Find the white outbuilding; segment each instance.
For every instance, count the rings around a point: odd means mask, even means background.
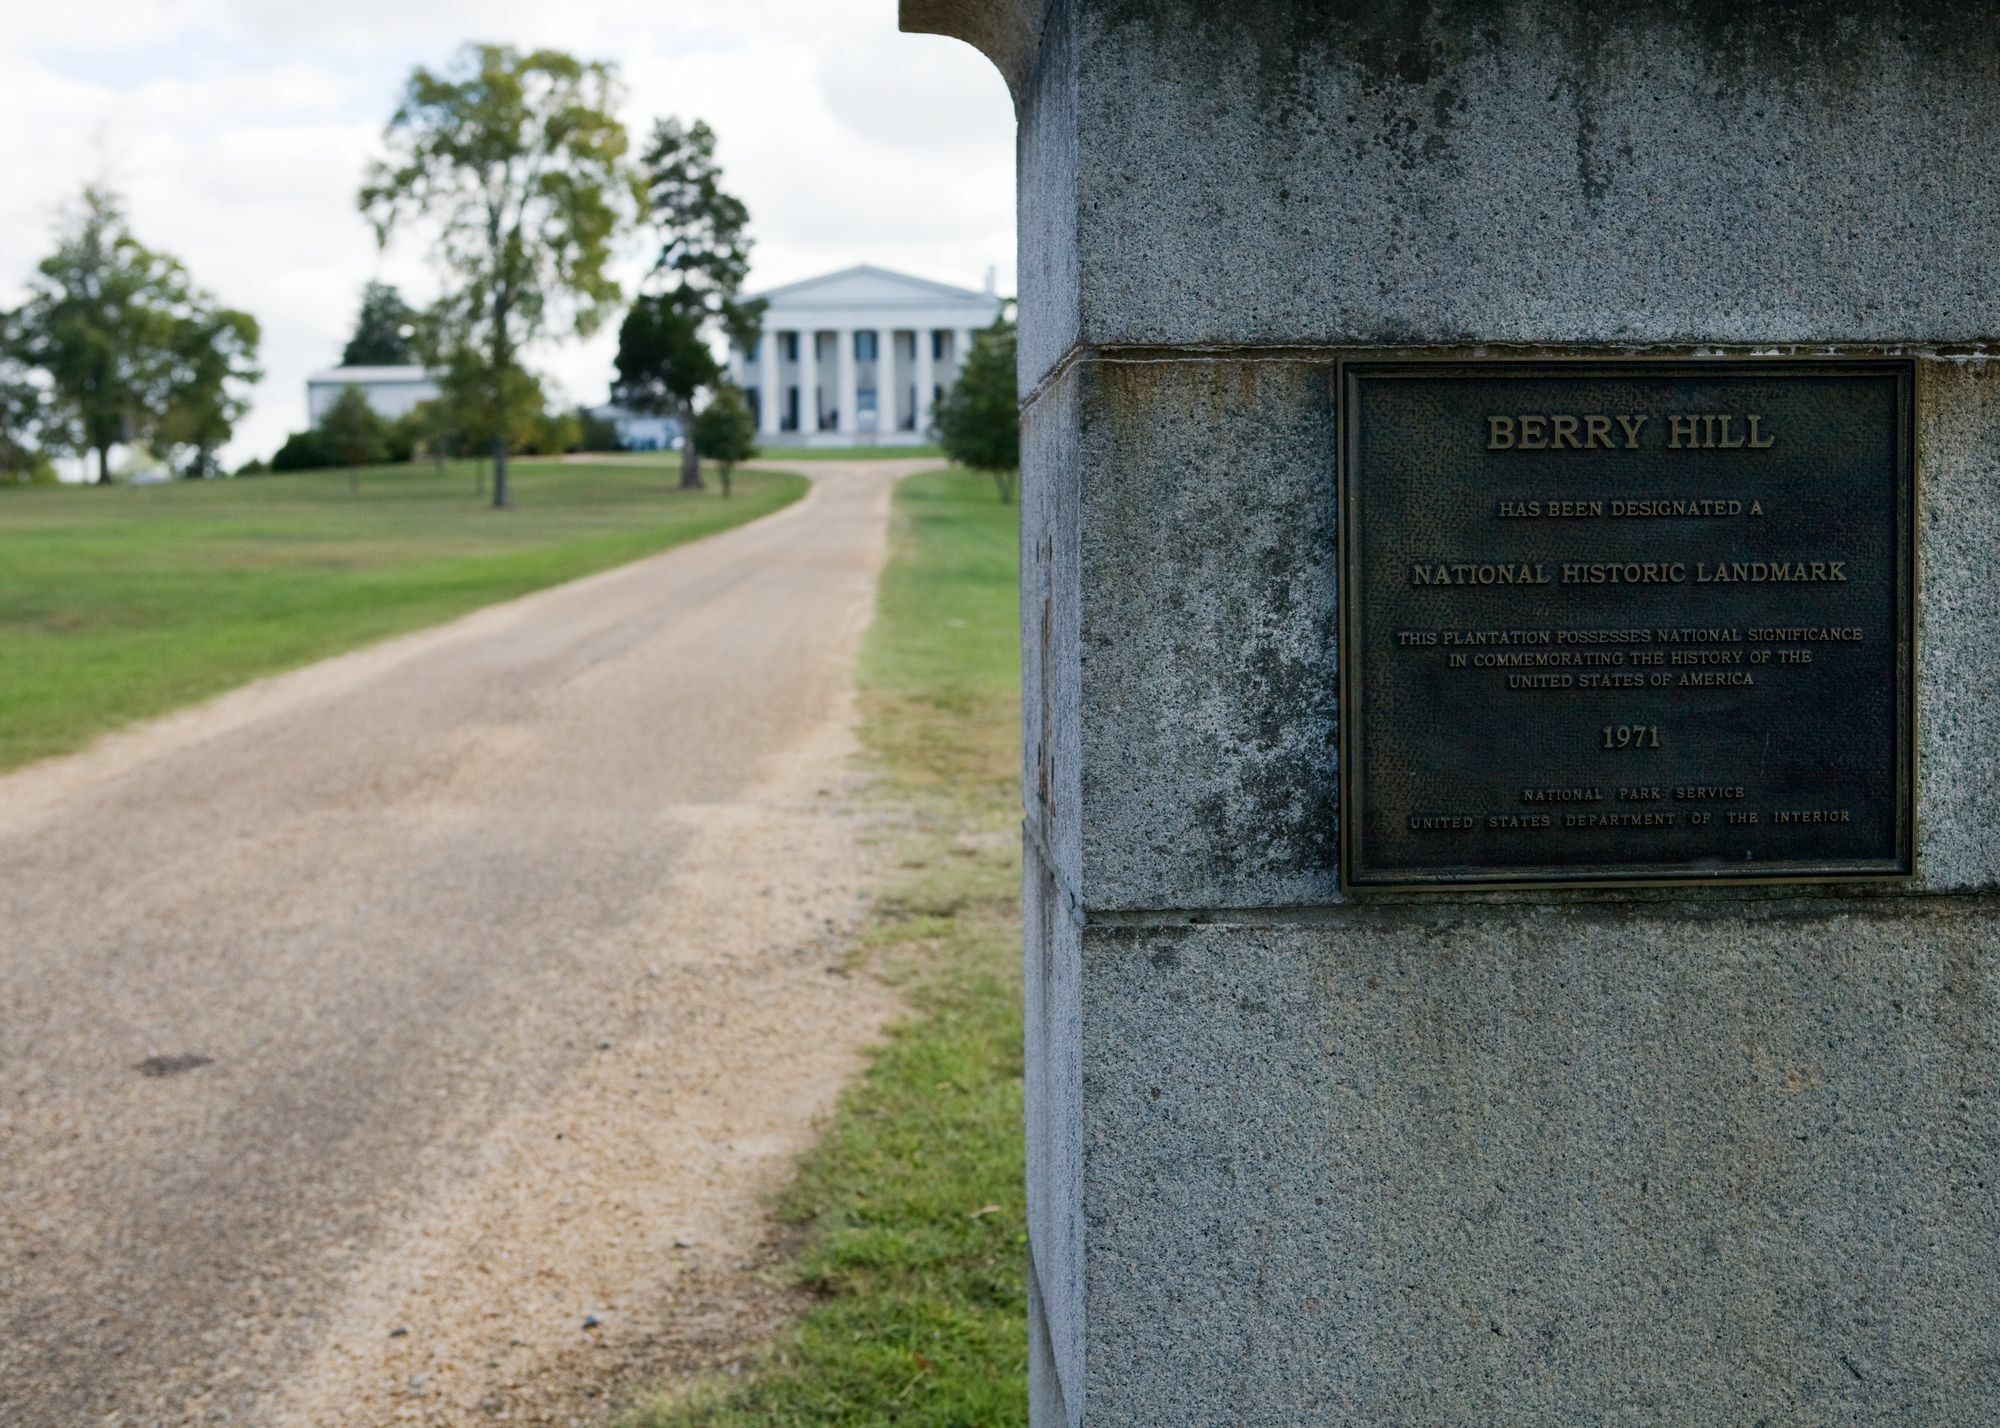
[[[765,444],[792,445],[918,444],[928,441],[934,407],[957,373],[975,333],[992,324],[1002,311],[990,277],[982,293],[864,264],[756,294],[767,302],[759,344],[731,351],[731,376],[747,394]]]
[[[307,378],[308,422],[316,430],[347,387],[357,387],[372,409],[385,419],[394,420],[407,414],[422,402],[436,399],[441,394],[435,376],[421,365],[400,366],[342,366],[313,374]]]
[[[638,412],[614,402],[586,409],[586,415],[611,423],[620,449],[628,451],[665,451],[680,449],[681,431],[679,421],[673,416]]]

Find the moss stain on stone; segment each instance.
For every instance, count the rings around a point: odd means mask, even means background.
[[[1574,96],[1579,184],[1594,203],[1610,184],[1601,142],[1600,100],[1613,79],[1631,80],[1647,52],[1700,64],[1714,80],[1718,105],[1768,96],[1832,107],[1886,63],[1957,67],[2000,63],[2000,24],[1989,4],[1942,5],[1918,0],[1782,0],[1646,0],[1565,4],[1545,0],[1269,0],[1080,0],[1085,12],[1115,45],[1124,31],[1141,30],[1146,53],[1198,53],[1201,73],[1237,67],[1255,79],[1257,108],[1274,130],[1357,123],[1353,103],[1327,113],[1324,78],[1329,69],[1345,69],[1358,79],[1352,95],[1378,108],[1372,132],[1357,136],[1363,146],[1378,142],[1414,160],[1440,158],[1462,101],[1458,92],[1466,71],[1527,35],[1547,36]],[[1616,52],[1625,63],[1607,67],[1606,57]]]

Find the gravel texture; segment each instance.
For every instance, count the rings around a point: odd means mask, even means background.
[[[0,1234],[0,1420],[10,1425],[598,1423],[614,1416],[628,1390],[726,1361],[787,1305],[761,1273],[773,1235],[761,1206],[894,1006],[883,988],[835,969],[867,872],[851,779],[853,657],[872,605],[893,479],[924,463],[818,464],[805,502],[732,533],[269,681],[0,781]]]

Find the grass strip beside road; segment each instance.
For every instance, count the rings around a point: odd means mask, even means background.
[[[819,1146],[807,1156],[778,1210],[802,1234],[791,1270],[812,1305],[743,1375],[671,1398],[631,1420],[635,1428],[1004,1428],[1026,1422],[1025,1225],[1019,958],[1017,508],[997,503],[990,483],[970,474],[941,472],[907,479],[897,490],[893,547],[862,665],[864,736],[882,805],[895,816],[894,874],[880,891],[856,959],[903,985],[913,1007],[842,1101]]]
[[[0,770],[81,747],[98,734],[266,676],[644,556],[766,515],[803,495],[807,482],[795,475],[739,471],[732,500],[715,491],[680,492],[671,455],[643,465],[520,461],[512,466],[514,509],[494,513],[476,489],[473,465],[412,466],[103,489],[67,487],[0,488]]]

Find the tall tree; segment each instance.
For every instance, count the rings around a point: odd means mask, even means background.
[[[405,302],[395,286],[371,280],[365,288],[354,334],[344,348],[341,360],[343,366],[388,366],[413,364],[418,360],[416,341],[419,314]]]
[[[736,464],[757,455],[755,419],[742,391],[734,383],[725,380],[718,383],[709,401],[694,419],[693,444],[700,455],[718,464],[725,498],[731,496],[733,469]]]
[[[719,379],[723,370],[702,333],[699,315],[667,294],[645,294],[636,299],[621,325],[612,394],[615,401],[635,411],[677,417],[683,437],[680,487],[699,490],[701,483],[693,426],[693,402],[702,389]]]
[[[432,251],[447,286],[437,314],[445,353],[478,372],[490,416],[494,506],[507,506],[508,430],[524,384],[523,351],[538,338],[588,334],[601,326],[621,295],[608,269],[614,243],[637,194],[627,165],[628,135],[615,113],[622,94],[613,67],[551,50],[521,51],[509,46],[467,46],[444,71],[416,68],[384,133],[388,157],[373,164],[358,199],[384,245],[398,228],[421,224],[434,231]]]
[[[167,382],[166,401],[154,435],[165,453],[186,475],[205,476],[216,474],[218,450],[230,440],[235,424],[249,408],[249,390],[263,375],[255,360],[261,336],[258,323],[248,313],[216,307],[199,298],[175,323],[168,355],[173,366]]]
[[[956,379],[935,414],[936,434],[946,454],[954,461],[992,476],[1003,504],[1011,501],[1019,475],[1019,424],[1015,327],[1003,317],[976,336]]]
[[[55,252],[41,262],[14,324],[16,359],[46,374],[49,386],[48,434],[55,445],[81,454],[96,454],[99,483],[109,483],[111,449],[123,443],[147,440],[165,416],[175,387],[178,350],[191,339],[186,324],[201,321],[213,302],[191,286],[180,263],[145,247],[133,236],[115,196],[104,186],[91,184],[62,223]]]
[[[614,396],[634,409],[675,414],[683,432],[681,487],[698,490],[702,484],[694,425],[695,402],[701,391],[717,381],[722,372],[707,344],[717,334],[746,349],[758,340],[764,303],[742,298],[752,249],[747,205],[723,189],[714,133],[703,120],[684,127],[676,117],[656,121],[642,164],[646,215],[662,243],[645,292],[629,314],[621,331]]]

